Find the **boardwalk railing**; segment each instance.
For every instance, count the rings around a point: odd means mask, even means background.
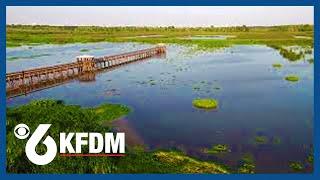
[[[160,45],[152,48],[141,50],[115,55],[100,57],[96,58],[92,56],[78,56],[76,62],[69,63],[50,66],[46,67],[36,68],[18,72],[6,73],[6,86],[7,98],[18,96],[24,94],[58,85],[62,83],[68,82],[76,77],[91,77],[90,74],[100,70],[110,69],[118,66],[134,62],[154,56],[162,54],[166,52],[166,46]]]

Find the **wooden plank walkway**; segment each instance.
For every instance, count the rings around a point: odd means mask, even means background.
[[[25,94],[59,85],[70,81],[76,78],[85,81],[94,78],[94,74],[95,72],[107,69],[112,69],[116,67],[134,62],[148,58],[158,55],[164,54],[166,51],[166,47],[162,45],[155,46],[157,47],[137,51],[114,55],[109,56],[105,56],[96,58],[92,56],[79,56],[75,62],[31,69],[23,71],[18,72],[6,73],[6,90],[7,98],[9,98]]]

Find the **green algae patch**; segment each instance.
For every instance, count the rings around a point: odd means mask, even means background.
[[[228,145],[220,144],[216,144],[218,145],[211,146],[213,147],[209,149],[205,149],[204,152],[210,154],[215,154],[224,153],[231,152],[231,150],[230,150]]]
[[[193,106],[198,108],[207,109],[216,109],[218,106],[218,101],[214,99],[196,99],[192,101]]]
[[[81,49],[80,52],[89,52],[91,50],[87,49]]]
[[[265,136],[257,136],[254,138],[256,143],[259,144],[266,144],[268,140],[269,139]]]
[[[289,166],[293,171],[298,172],[303,170],[304,168],[303,164],[300,162],[291,162],[290,161]]]
[[[279,63],[274,63],[276,64],[272,64],[273,67],[277,69],[283,68],[282,67],[283,65]]]
[[[285,80],[292,82],[298,82],[300,80],[299,76],[295,75],[287,75],[285,78]]]

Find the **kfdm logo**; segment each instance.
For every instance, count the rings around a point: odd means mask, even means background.
[[[116,136],[114,138],[114,133],[106,133],[104,134],[92,132],[84,132],[76,133],[74,132],[66,133],[63,132],[59,134],[59,151],[61,156],[69,157],[76,156],[124,156],[125,150],[125,133],[116,133]],[[57,144],[53,138],[49,135],[45,136],[49,129],[52,124],[40,124],[32,134],[30,138],[27,141],[25,148],[26,155],[29,160],[33,163],[39,165],[45,165],[51,162],[56,157],[57,151]],[[14,133],[17,138],[23,140],[28,138],[30,134],[30,128],[25,124],[18,124],[14,129]],[[36,151],[36,147],[41,143],[45,145],[47,150],[45,154],[39,155]],[[88,146],[89,153],[85,155],[82,151],[83,146]],[[75,147],[71,142],[75,142]]]

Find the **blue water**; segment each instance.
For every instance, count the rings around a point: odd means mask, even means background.
[[[280,56],[278,52],[265,46],[236,46],[213,52],[197,52],[191,53],[188,48],[169,44],[165,58],[154,58],[134,64],[127,65],[109,72],[98,73],[93,82],[80,82],[76,80],[63,85],[7,100],[7,106],[12,106],[24,104],[34,99],[47,98],[61,99],[70,104],[77,104],[88,107],[108,102],[125,104],[133,108],[133,112],[126,118],[130,126],[143,140],[148,149],[165,148],[176,148],[198,158],[213,160],[235,167],[243,155],[249,153],[253,155],[255,159],[257,172],[290,172],[289,161],[301,161],[306,167],[306,173],[312,170],[306,159],[311,150],[313,142],[313,64],[309,64],[306,60],[291,62]],[[130,43],[93,43],[89,44],[53,45],[14,48],[7,49],[7,58],[19,56],[24,57],[13,61],[7,61],[7,72],[15,71],[29,68],[73,61],[77,55],[86,54],[98,56],[115,54],[144,48],[152,46]],[[216,98],[219,102],[218,109],[210,111],[196,109],[191,105],[194,98]],[[216,144],[228,144],[231,148],[231,152],[222,156],[208,155],[202,152],[204,148],[208,148]],[[296,74],[300,77],[300,81],[296,83],[285,81],[284,77],[289,74]],[[259,135],[267,136],[268,140],[266,144],[255,144],[255,137]],[[272,63],[282,63],[283,67],[277,70],[272,67]],[[34,58],[26,58],[35,54],[51,54]],[[281,139],[279,144],[274,143],[274,139]],[[81,49],[89,49],[89,52],[80,52]]]

